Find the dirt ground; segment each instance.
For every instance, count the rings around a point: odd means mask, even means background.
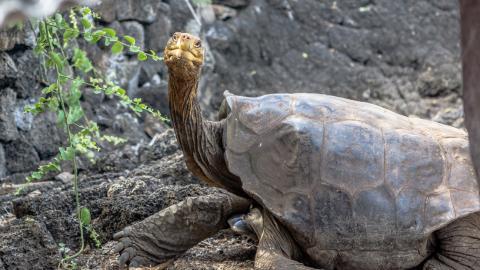
[[[75,260],[79,269],[104,269],[109,270],[120,269],[117,263],[117,255],[113,251],[116,242],[111,239],[114,233],[135,222],[140,221],[164,208],[181,201],[187,197],[210,194],[220,190],[204,186],[185,169],[182,155],[178,149],[172,130],[168,130],[158,138],[158,143],[142,145],[136,152],[122,149],[113,152],[95,165],[103,169],[92,170],[80,178],[80,191],[82,204],[90,209],[94,228],[99,235],[102,245],[101,249],[95,249],[93,241],[88,240],[85,252]],[[64,253],[70,255],[78,249],[79,229],[74,217],[75,212],[71,184],[68,180],[71,176],[63,174],[52,177],[51,181],[40,182],[28,186],[21,196],[13,196],[16,186],[6,183],[0,189],[0,270],[21,269],[56,269],[62,255],[60,246],[64,245],[68,250]],[[235,235],[230,229],[226,229],[200,243],[175,260],[152,269],[253,269],[253,262],[256,248],[255,241],[244,236]]]

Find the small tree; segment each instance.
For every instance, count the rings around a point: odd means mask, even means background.
[[[156,61],[162,60],[154,51],[145,52],[136,44],[136,40],[132,37],[127,35],[119,37],[114,29],[96,26],[94,21],[100,16],[87,7],[76,7],[69,10],[68,16],[58,13],[34,24],[38,27],[37,42],[34,50],[42,65],[44,80],[48,85],[42,90],[39,100],[34,104],[26,107],[24,111],[35,115],[48,111],[56,113],[58,125],[66,132],[66,141],[64,146],[60,147],[57,155],[48,163],[41,166],[27,177],[25,186],[33,181],[43,179],[48,172],[62,172],[62,164],[70,163],[73,170],[73,190],[75,199],[76,215],[79,223],[80,235],[80,249],[72,255],[66,255],[59,264],[71,268],[75,265],[72,260],[83,252],[85,245],[84,230],[88,231],[90,236],[99,248],[100,242],[91,225],[91,218],[89,209],[81,205],[78,187],[78,172],[77,157],[84,156],[93,161],[96,152],[101,150],[97,144],[99,140],[117,144],[125,141],[121,138],[102,134],[96,122],[86,118],[80,100],[86,85],[96,93],[102,93],[117,97],[120,103],[129,108],[137,114],[144,112],[150,113],[162,121],[168,121],[159,112],[146,105],[138,98],[132,100],[126,95],[126,91],[113,82],[106,79],[93,65],[86,52],[79,47],[77,40],[82,39],[93,45],[100,42],[110,47],[112,54],[118,54],[126,50],[134,54],[141,61],[151,60]],[[53,70],[53,80],[48,81],[47,70]],[[17,190],[17,194],[21,193],[24,187]]]

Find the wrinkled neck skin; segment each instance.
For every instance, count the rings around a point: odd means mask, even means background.
[[[184,154],[187,166],[194,175],[210,185],[220,187],[238,195],[244,195],[239,178],[229,172],[225,162],[223,142],[223,130],[225,125],[225,121],[214,122],[203,119],[200,107],[197,100],[197,92],[199,75],[186,77],[177,74],[170,69],[169,78],[169,103],[172,122],[176,135],[178,141]]]

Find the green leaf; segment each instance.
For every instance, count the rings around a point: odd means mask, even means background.
[[[89,19],[85,17],[84,16],[81,20],[81,22],[83,26],[85,29],[89,29],[92,28],[92,25]]]
[[[60,166],[56,163],[54,162],[50,162],[50,163],[43,165],[40,167],[41,170],[46,172],[53,171],[61,171],[61,170]]]
[[[45,88],[43,88],[41,92],[45,95],[50,93],[56,90],[57,89],[57,85],[58,84],[54,83],[49,86]]]
[[[105,31],[106,34],[110,37],[115,37],[116,35],[116,31],[114,29],[110,28],[104,28],[101,30]]]
[[[104,140],[108,142],[113,144],[114,145],[122,144],[126,142],[128,140],[115,136],[107,135],[103,135],[101,138],[101,140]]]
[[[85,207],[82,207],[80,210],[80,219],[82,224],[85,225],[90,225],[91,221],[91,215],[89,209]]]
[[[59,103],[57,98],[55,97],[50,97],[48,101],[47,106],[49,109],[50,110],[54,112],[57,111],[58,107],[59,107]]]
[[[90,15],[92,13],[90,8],[88,7],[82,7],[81,12],[83,16]]]
[[[138,60],[143,61],[147,60],[148,59],[147,55],[143,52],[141,52],[143,51],[139,52],[137,56]]]
[[[69,125],[74,123],[78,121],[84,114],[82,109],[79,103],[78,104],[74,104],[72,105],[74,106],[70,107],[69,112],[67,118],[67,124]]]
[[[126,94],[126,90],[123,89],[119,87],[116,89],[116,94],[120,96],[125,96]]]
[[[73,65],[84,73],[87,73],[93,69],[93,66],[91,62],[87,56],[86,52],[80,49],[76,48],[75,47],[73,59],[74,64]]]
[[[134,45],[130,47],[130,52],[135,53],[136,53],[140,52],[140,48],[141,47],[137,46]]]
[[[77,106],[82,95],[81,90],[80,92],[80,87],[83,83],[83,80],[79,78],[73,79],[69,94],[66,101],[67,101],[68,106],[71,107]]]
[[[60,15],[62,14],[56,13],[55,16],[55,21],[57,25],[57,26],[61,26],[63,22],[64,21],[62,16]]]
[[[124,38],[126,41],[130,43],[130,45],[135,45],[136,41],[134,37],[126,35],[125,34]]]
[[[79,35],[79,31],[77,29],[71,28],[67,28],[64,33],[63,36],[63,41],[65,46],[67,46],[68,42],[73,39],[78,37]]]
[[[51,51],[50,54],[51,59],[56,66],[61,69],[63,68],[64,63],[63,59],[64,60],[58,53]]]
[[[104,30],[96,30],[98,31],[94,31],[92,35],[92,42],[95,43],[96,43],[106,34]]]
[[[149,51],[152,56],[151,55],[152,60],[157,61],[159,61],[161,59],[158,55],[157,57],[157,53],[155,51],[151,50]]]
[[[73,160],[75,152],[75,149],[71,147],[67,147],[66,149],[61,147],[60,149],[59,147],[60,155],[60,159],[66,161]]]
[[[122,53],[124,48],[123,43],[122,45],[119,41],[115,42],[111,49],[111,50],[113,54],[118,54]]]
[[[39,171],[36,171],[32,173],[31,176],[33,179],[38,180],[42,179],[43,175],[43,173]]]
[[[88,42],[93,43],[93,38],[94,40],[93,34],[89,31],[85,32],[83,34],[84,41],[85,40]]]
[[[64,114],[65,114],[63,110],[58,110],[57,113],[57,124],[61,126],[64,126],[65,122],[64,124]]]

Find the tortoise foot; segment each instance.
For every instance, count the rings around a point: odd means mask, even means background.
[[[113,235],[114,240],[119,242],[115,247],[114,252],[119,253],[118,261],[120,266],[136,267],[145,266],[154,266],[162,262],[162,259],[164,259],[164,254],[161,254],[161,250],[157,250],[160,254],[155,255],[155,251],[151,255],[152,250],[145,250],[141,247],[148,247],[152,245],[148,241],[148,235],[146,238],[138,237],[138,236],[143,234],[138,232],[132,234],[132,230],[136,230],[134,225],[125,228],[121,231]]]
[[[127,227],[113,236],[119,242],[115,249],[115,251],[120,253],[119,260],[120,266],[128,265],[132,267],[137,266],[154,266],[163,263],[165,267],[174,259],[199,242],[213,235],[220,230],[226,228],[228,217],[240,212],[244,212],[248,210],[250,201],[229,193],[224,192],[208,195],[188,198],[184,201],[168,207],[142,221]]]

